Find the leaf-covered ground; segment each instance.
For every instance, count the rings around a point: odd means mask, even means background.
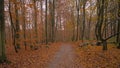
[[[9,61],[11,61],[11,63],[9,64],[5,64],[7,63],[0,64],[0,68],[120,68],[120,50],[116,48],[116,46],[112,44],[108,44],[108,49],[107,51],[103,51],[102,48],[102,46],[92,46],[88,44],[89,45],[83,46],[82,47],[79,45],[83,44],[80,42],[78,43],[55,43],[50,45],[49,47],[45,45],[41,45],[38,50],[31,50],[29,49],[25,51],[24,48],[21,49],[18,54],[16,53],[15,52],[12,46],[8,46],[7,49],[7,54],[6,52]]]
[[[11,46],[12,47],[8,46],[7,49],[7,57],[10,62],[11,60],[11,63],[9,64],[5,64],[7,63],[0,64],[0,68],[45,68],[47,64],[51,61],[51,59],[57,51],[59,49],[59,45],[62,43],[53,43],[55,44],[51,44],[49,47],[45,45],[41,45],[38,50],[31,50],[29,49],[25,51],[23,47],[18,53],[15,53],[13,47]]]
[[[102,48],[102,46],[95,46],[87,45],[89,46],[78,47],[78,45],[77,43],[75,47],[76,49],[76,58],[75,63],[78,68],[82,66],[82,68],[120,68],[120,50],[115,47],[116,46],[112,44],[108,44],[108,50],[107,51],[103,51]]]

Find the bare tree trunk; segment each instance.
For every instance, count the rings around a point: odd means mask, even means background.
[[[78,31],[79,27],[79,17],[80,5],[80,0],[76,0],[76,4],[77,12],[77,30],[76,37],[76,41],[80,40],[79,39],[79,29]]]
[[[34,4],[34,22],[35,34],[35,40],[37,44],[38,42],[38,36],[37,23],[37,11],[36,4],[36,0],[33,0]]]
[[[93,9],[90,9],[90,15],[88,23],[88,40],[90,40],[91,36],[90,38],[91,32],[91,25],[92,21],[91,23],[92,19],[92,15],[94,11]],[[90,4],[92,7],[92,0],[90,0]]]
[[[40,2],[41,14],[40,12],[41,16],[41,18],[40,16],[41,20],[42,25],[44,25],[43,20],[43,4],[42,0]],[[43,40],[44,36],[44,28],[42,26],[42,37],[43,41],[42,39],[42,45],[44,42],[44,38]]]
[[[85,27],[85,8],[86,2],[87,1],[83,0],[83,9],[82,7],[83,11],[83,21],[82,34],[82,43],[84,39]]]
[[[55,0],[53,0],[53,7],[52,11],[53,9],[52,14],[52,42],[54,42],[54,37],[55,33],[54,29],[55,25],[54,27],[55,23]]]
[[[120,1],[118,0],[118,21],[117,32],[120,32]],[[117,37],[118,47],[116,47],[120,49],[120,34],[118,34]]]
[[[13,36],[12,34],[13,38],[13,43],[16,54],[18,51],[18,50],[16,46],[16,42],[15,39],[16,41],[15,37],[16,33],[15,35],[16,29],[14,25],[12,17],[11,8],[10,9],[11,5],[10,0],[9,2],[9,11],[10,19],[11,23],[10,21],[11,25],[12,28],[11,29]]]
[[[26,15],[25,12],[25,5],[24,1],[21,0],[22,4],[21,5],[23,17],[23,28],[24,36],[23,34],[24,38],[24,42],[25,50],[27,50],[26,37],[26,26],[25,22],[26,24],[25,15]]]
[[[6,60],[5,49],[5,27],[4,14],[4,0],[0,0],[0,6],[1,4],[0,9],[0,62],[4,62]]]
[[[20,42],[19,44],[20,40],[20,32],[19,34],[20,30],[20,25],[18,17],[19,16],[18,13],[17,4],[15,2],[15,7],[16,19],[15,24],[16,28],[15,35],[15,40],[16,44],[15,44],[18,49],[20,46]],[[17,0],[16,1],[17,3]],[[18,51],[17,50],[17,52],[18,52]]]
[[[103,46],[103,50],[107,50],[107,40],[103,39],[102,30],[103,23],[104,19],[104,7],[105,3],[104,5],[105,1],[106,0],[99,0],[97,1],[98,3],[98,8],[97,6],[98,12],[98,21],[96,25],[96,36],[98,40],[102,42]],[[99,3],[100,3],[100,4],[99,5]]]
[[[46,8],[45,15],[45,28],[46,40],[46,46],[48,43],[48,39],[47,35],[48,37],[47,32],[48,34],[47,29],[47,0],[45,2],[46,6],[45,4]]]
[[[104,19],[104,2],[106,1],[102,0],[101,1],[100,14],[100,21],[98,29],[98,33],[99,37],[102,42],[103,46],[103,50],[107,50],[107,41],[103,39],[102,35],[101,31],[102,33],[102,26]]]

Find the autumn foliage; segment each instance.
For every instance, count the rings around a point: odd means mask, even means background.
[[[82,65],[82,68],[119,68],[120,66],[120,53],[119,48],[118,50],[114,44],[108,44],[108,50],[107,51],[103,51],[102,48],[102,46],[95,46],[87,45],[89,46],[78,47],[78,45],[75,46],[76,50],[76,59],[75,62],[77,63],[75,63],[77,67],[81,67]]]
[[[51,61],[52,61],[52,58],[54,55],[58,50],[61,43],[54,43],[48,46],[44,45],[42,45],[40,46],[38,50],[35,50],[33,51],[29,49],[27,50],[23,50],[23,49],[19,51],[18,55],[16,52],[15,54],[15,52],[12,48],[12,46],[8,46],[7,49],[7,54],[8,60],[11,62],[7,63],[0,64],[0,68],[45,68],[47,64]]]
[[[120,50],[119,52],[120,46],[120,1],[118,0],[0,0],[0,54],[0,68],[44,68],[48,67],[52,60],[55,63],[50,65],[53,68],[107,68],[120,68]],[[61,62],[61,67],[60,65],[58,62]],[[57,54],[57,58],[56,60],[56,56]],[[72,65],[73,67],[69,66]]]

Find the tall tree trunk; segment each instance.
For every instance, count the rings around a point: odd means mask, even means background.
[[[120,1],[118,0],[118,21],[117,32],[120,32]],[[118,47],[116,47],[120,49],[120,34],[118,34],[117,37]]]
[[[85,27],[85,8],[86,2],[87,1],[83,0],[83,21],[82,34],[82,43],[84,39]]]
[[[35,40],[37,44],[38,42],[38,36],[37,23],[37,9],[36,4],[36,0],[33,0],[34,4],[34,22],[35,34]]]
[[[46,40],[46,46],[48,43],[48,41],[47,32],[48,34],[47,29],[47,0],[45,2],[46,9],[45,14],[45,28]]]
[[[108,1],[105,1],[105,12],[104,12],[105,14],[104,14],[106,17],[104,18],[104,26],[105,28],[103,28],[102,36],[104,36],[104,38],[107,38],[108,25],[107,25],[108,24],[108,18],[107,18],[108,16],[107,16],[107,12],[109,11],[107,9],[108,9]],[[103,35],[104,34],[104,35]]]
[[[107,50],[107,42],[104,38],[103,40],[102,29],[102,28],[104,20],[104,7],[105,3],[104,5],[105,1],[106,0],[98,0],[98,5],[99,5],[98,8],[98,20],[96,30],[97,30],[96,34],[98,35],[96,35],[99,41],[101,41],[103,45],[103,50]],[[99,3],[100,3],[101,4],[99,4]]]
[[[101,0],[101,6],[100,11],[101,15],[100,18],[100,22],[98,30],[98,32],[100,39],[102,42],[103,46],[103,50],[107,50],[107,41],[103,39],[102,32],[101,34],[102,30],[102,27],[104,19],[104,7],[105,3],[104,5],[105,0]]]
[[[20,47],[20,32],[19,34],[20,30],[20,25],[18,17],[19,16],[18,13],[17,2],[16,4],[17,0],[16,0],[15,4],[15,8],[16,18],[15,24],[16,28],[15,35],[15,40],[16,44],[15,44],[17,49],[18,48]],[[17,52],[18,52],[18,51],[17,50]]]
[[[55,25],[54,27],[55,23],[55,0],[53,0],[53,4],[52,11],[52,42],[54,42],[54,38],[55,36],[53,35],[55,35],[54,31],[55,33],[54,29]]]
[[[79,39],[79,29],[78,31],[79,27],[79,17],[80,5],[80,0],[76,0],[76,4],[77,14],[77,30],[76,37],[76,41],[80,40]]]
[[[4,62],[6,60],[5,49],[5,27],[4,14],[4,0],[0,0],[0,6],[1,4],[0,9],[0,62]]]
[[[98,28],[100,19],[100,0],[97,0],[97,22],[95,27],[95,31],[96,39],[99,40],[98,32]]]
[[[11,8],[11,4],[9,0],[9,12],[10,18],[11,28],[12,26],[11,30],[13,35],[12,34],[13,38],[13,43],[16,54],[18,51],[17,49],[15,39],[16,41],[15,36],[16,29],[13,22],[11,9],[10,6]]]
[[[91,30],[91,26],[92,16],[94,10],[90,8],[90,15],[88,23],[88,40],[90,40],[91,31],[90,33]],[[92,0],[90,0],[90,6],[92,6]]]
[[[24,38],[24,42],[25,50],[27,50],[26,37],[26,26],[25,21],[26,23],[25,14],[26,16],[25,11],[25,5],[24,1],[21,0],[22,4],[21,6],[22,10],[23,18],[23,26]]]
[[[52,0],[49,0],[49,17],[48,30],[48,37],[50,38],[48,38],[51,43],[52,41],[52,28],[53,20],[52,22],[53,16],[53,4]]]
[[[43,1],[41,0],[40,2],[41,14],[40,12],[41,16],[40,19],[41,17],[41,24],[44,25],[43,20]],[[44,36],[44,28],[42,26],[42,45],[44,42],[44,38],[43,40]]]

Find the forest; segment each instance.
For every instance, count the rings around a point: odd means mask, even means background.
[[[120,0],[0,0],[0,68],[120,68]]]

